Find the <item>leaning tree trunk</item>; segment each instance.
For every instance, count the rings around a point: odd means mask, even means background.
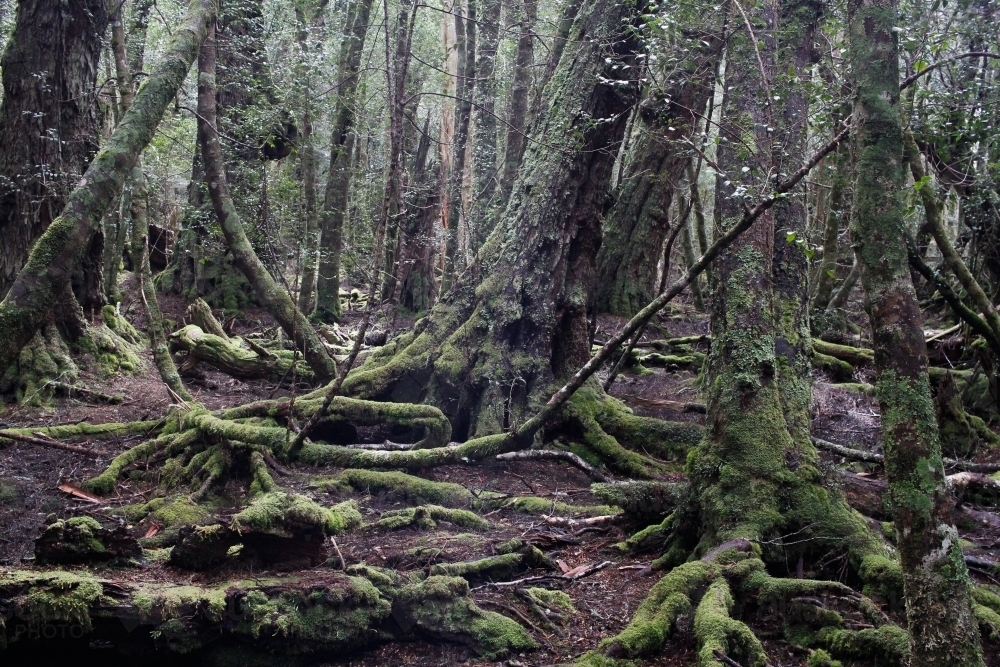
[[[605,223],[604,240],[597,258],[600,280],[597,295],[597,310],[631,318],[657,295],[657,266],[669,226],[667,218],[676,184],[680,181],[691,155],[684,142],[691,139],[697,129],[699,116],[714,88],[714,73],[721,42],[721,16],[716,26],[703,31],[697,45],[677,67],[678,72],[667,88],[648,97],[639,107],[639,137],[634,141],[614,204]]]
[[[273,315],[285,332],[302,352],[317,378],[324,381],[334,378],[337,371],[335,363],[314,329],[292,300],[291,296],[274,279],[254,251],[232,199],[224,170],[219,134],[216,128],[216,88],[215,84],[216,58],[214,28],[210,28],[199,53],[198,136],[214,211],[236,264],[251,285],[259,302]]]
[[[595,277],[593,263],[600,240],[600,207],[607,194],[615,150],[622,137],[628,108],[636,101],[636,86],[619,82],[623,64],[634,65],[632,38],[622,34],[633,14],[626,5],[605,0],[589,0],[581,10],[565,54],[545,94],[550,103],[532,131],[544,140],[529,147],[507,212],[473,263],[412,333],[394,342],[346,380],[344,393],[405,401],[425,401],[439,406],[451,420],[456,438],[501,431],[519,422],[528,406],[545,396],[556,380],[568,377],[589,358],[588,301]],[[591,118],[613,119],[603,123],[590,123]]]
[[[262,192],[266,194],[266,175],[262,161],[286,158],[291,152],[299,128],[288,113],[277,108],[278,100],[271,77],[264,40],[265,30],[264,0],[221,0],[217,32],[219,67],[218,87],[219,131],[236,141],[227,141],[223,148],[226,174],[240,217],[249,222],[254,220],[258,211],[265,212]],[[181,221],[170,266],[157,277],[163,291],[181,294],[187,298],[203,297],[213,305],[233,314],[248,303],[252,291],[233,260],[221,231],[215,222],[208,199],[200,153],[195,151],[189,195],[189,204]],[[266,228],[267,217],[260,215],[261,225],[250,225],[248,232],[254,249],[275,272],[282,266],[284,253],[273,246],[276,235]]]
[[[355,101],[362,55],[367,33],[372,0],[356,0],[348,10],[350,31],[346,34],[341,45],[338,73],[339,81],[336,98],[328,180],[319,219],[320,233],[320,260],[318,272],[316,316],[321,320],[331,322],[341,318],[339,295],[340,287],[341,254],[344,222],[347,208],[347,199],[353,172],[350,164]]]
[[[173,100],[198,52],[198,48],[215,16],[216,4],[211,0],[191,0],[186,18],[174,31],[173,37],[162,59],[146,80],[133,105],[86,171],[80,182],[67,199],[62,214],[54,220],[32,249],[29,259],[0,305],[0,368],[8,368],[14,363],[21,350],[45,321],[58,296],[82,261],[89,242],[110,206],[119,197],[139,155],[152,138],[166,108]]]
[[[63,3],[24,0],[18,3],[14,31],[2,58],[3,100],[0,109],[0,298],[7,294],[28,258],[32,245],[61,213],[69,194],[97,152],[99,131],[94,94],[103,35],[109,22],[104,0],[74,0]],[[100,238],[86,238],[89,276],[83,275],[82,266],[74,267],[73,276],[82,304],[89,309],[101,305],[100,289],[95,296],[92,289],[100,284]]]
[[[920,311],[909,273],[902,196],[904,185],[902,128],[900,119],[897,38],[898,13],[895,0],[850,0],[848,8],[849,58],[857,92],[854,114],[857,163],[851,231],[872,330],[876,372],[876,394],[880,405],[885,468],[897,537],[911,642],[911,667],[929,667],[933,665],[983,666],[978,627],[970,599],[969,579],[957,531],[948,516],[952,500],[946,484],[937,424],[928,379],[928,364]]]

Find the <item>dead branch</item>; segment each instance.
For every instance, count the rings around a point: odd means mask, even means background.
[[[563,460],[580,469],[592,479],[598,482],[608,482],[607,477],[576,454],[571,452],[558,450],[522,450],[497,455],[497,460],[505,461],[512,460]]]

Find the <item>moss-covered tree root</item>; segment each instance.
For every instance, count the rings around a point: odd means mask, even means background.
[[[701,560],[688,562],[673,569],[654,586],[625,630],[603,642],[598,649],[582,656],[576,664],[582,667],[606,667],[657,654],[674,633],[679,618],[693,615],[693,632],[697,647],[698,665],[718,667],[728,664],[723,658],[758,667],[772,664],[761,642],[749,625],[756,620],[782,619],[786,639],[798,645],[830,651],[835,657],[883,660],[892,665],[904,665],[908,652],[906,631],[890,622],[874,601],[839,582],[807,579],[780,579],[768,574],[757,547],[747,540],[734,540],[717,548]],[[755,612],[743,620],[733,615],[738,610]],[[857,630],[846,627],[852,624],[866,629]]]

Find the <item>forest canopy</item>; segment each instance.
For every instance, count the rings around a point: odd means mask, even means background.
[[[628,0],[61,0],[0,0],[0,656],[7,665],[82,664],[439,665],[941,666],[1000,665],[1000,5],[994,0]]]

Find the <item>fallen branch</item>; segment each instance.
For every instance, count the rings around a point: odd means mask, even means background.
[[[880,454],[861,450],[830,442],[816,437],[811,438],[814,445],[821,449],[835,453],[849,459],[880,464],[884,462],[884,457]],[[946,468],[972,473],[992,473],[1000,471],[1000,463],[978,463],[947,458],[943,459]]]
[[[581,519],[576,519],[546,515],[542,515],[543,520],[550,525],[569,528],[594,527],[603,526],[621,521],[624,516],[620,514],[606,515]]]
[[[40,433],[36,433],[32,436],[25,435],[15,431],[3,430],[0,433],[0,438],[9,439],[54,449],[91,456],[101,456],[101,452],[88,448],[63,443],[49,439]]]
[[[501,461],[516,460],[563,460],[580,469],[592,479],[598,482],[608,482],[607,477],[576,454],[567,451],[553,450],[522,450],[497,455],[496,459]]]

